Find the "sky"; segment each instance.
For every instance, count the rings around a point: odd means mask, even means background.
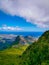
[[[35,32],[40,31],[38,32],[43,31],[49,30],[49,0],[0,0],[0,31],[37,31]]]

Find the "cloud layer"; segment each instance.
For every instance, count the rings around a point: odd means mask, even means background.
[[[3,24],[1,28],[0,26],[0,30],[5,31],[22,31],[23,29],[18,26],[14,27],[10,26],[7,26],[5,23],[4,26]]]
[[[38,27],[49,28],[49,0],[0,0],[0,10],[4,11],[4,12],[13,16],[16,16],[14,15],[19,16],[24,18],[28,21],[26,22],[29,22],[38,26]]]

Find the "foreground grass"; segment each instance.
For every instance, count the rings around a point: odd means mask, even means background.
[[[0,51],[0,65],[21,65],[19,64],[21,59],[20,58],[20,57],[22,54],[26,49],[29,45],[23,45],[25,46],[19,45],[19,47],[15,48],[11,47],[13,48],[9,48],[3,51]]]
[[[4,53],[2,54],[0,54],[0,65],[18,65],[20,60],[20,59],[16,54],[12,55],[14,54],[9,54],[9,55]]]

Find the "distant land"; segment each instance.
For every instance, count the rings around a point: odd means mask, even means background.
[[[32,36],[24,36],[20,35],[8,34],[0,34],[0,50],[3,50],[12,46],[13,44],[14,46],[12,47],[17,47],[15,48],[19,47],[19,45],[25,46],[23,45],[29,45],[36,41],[37,40],[39,39]]]

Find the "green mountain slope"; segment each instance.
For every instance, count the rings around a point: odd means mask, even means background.
[[[22,59],[25,59],[21,62],[24,63],[21,65],[49,65],[49,31],[46,31],[39,39],[38,41],[34,43],[30,46],[28,48],[23,54],[22,57]]]
[[[26,49],[29,45],[22,45],[24,46],[20,45],[13,45],[13,46],[2,51],[0,51],[0,54],[13,54],[11,55],[15,54],[18,55],[22,55],[22,54]]]
[[[26,49],[26,51],[23,51],[25,52],[21,55],[13,54],[9,54],[9,55],[5,53],[6,54],[2,53],[2,55],[0,52],[0,65],[49,65],[49,31],[46,31],[39,39],[37,42],[35,42]],[[13,53],[14,53],[14,52],[13,51]]]
[[[22,45],[24,46],[20,45],[22,46],[19,45],[19,47],[13,47],[6,49],[2,51],[0,51],[0,65],[19,65],[21,58],[20,57],[29,45]]]

